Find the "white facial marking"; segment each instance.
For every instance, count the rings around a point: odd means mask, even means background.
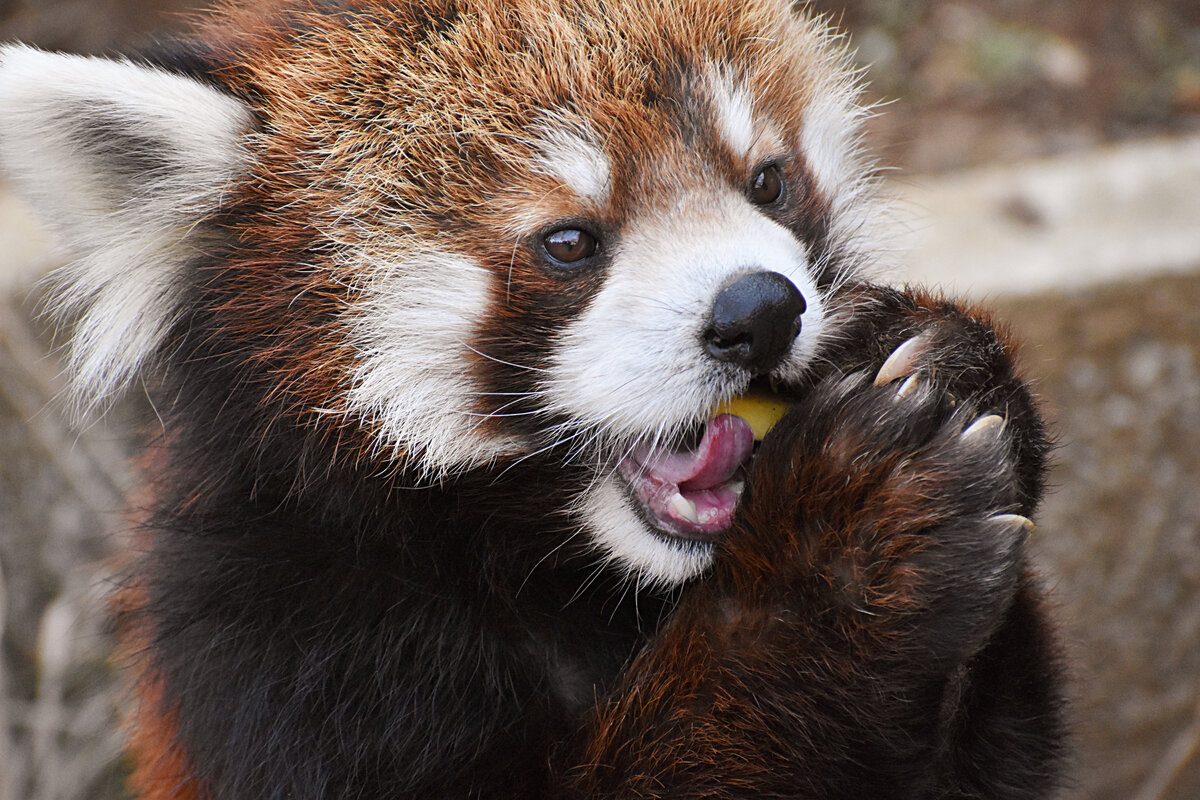
[[[800,333],[776,373],[799,373],[809,364],[824,332],[825,306],[812,277],[805,247],[790,231],[766,217],[738,193],[723,189],[682,197],[678,205],[626,232],[612,259],[604,285],[584,312],[561,331],[548,375],[541,388],[554,409],[568,416],[580,430],[604,431],[617,458],[633,445],[706,420],[716,403],[745,388],[751,376],[739,368],[707,357],[702,339],[717,292],[739,277],[757,271],[777,272],[790,279],[807,301]],[[586,494],[579,508],[598,548],[630,572],[654,581],[670,583],[688,579],[707,566],[706,548],[657,535],[631,508],[616,476],[605,475]],[[676,509],[686,519],[687,508]]]
[[[567,325],[559,337],[550,374],[543,387],[554,406],[584,425],[594,425],[630,442],[706,417],[713,405],[747,383],[750,376],[706,357],[701,339],[717,292],[740,275],[761,271],[777,272],[789,278],[808,302],[800,332],[781,368],[805,366],[815,351],[826,311],[811,275],[806,250],[791,232],[761,214],[739,195],[729,191],[706,198],[694,197],[625,235],[610,265],[605,284],[581,316]]]
[[[247,157],[239,139],[252,126],[249,112],[240,102],[197,81],[128,62],[45,53],[22,46],[0,47],[0,164],[53,227],[76,261],[59,273],[59,305],[62,311],[80,315],[69,356],[76,402],[80,409],[98,403],[130,380],[161,341],[177,307],[178,273],[205,243],[197,223],[216,206]]]
[[[500,455],[520,452],[520,444],[511,438],[487,436],[481,429],[482,417],[475,412],[478,387],[472,382],[466,366],[475,356],[469,344],[476,323],[486,314],[491,274],[467,257],[427,249],[402,258],[360,257],[353,271],[366,276],[351,307],[349,339],[358,361],[346,399],[348,413],[378,425],[383,446],[391,449],[394,457],[406,452],[432,478],[489,463]]]
[[[859,104],[860,88],[851,81],[829,81],[817,87],[803,115],[798,143],[816,185],[828,205],[828,239],[830,251],[839,253],[842,274],[866,275],[881,272],[881,258],[886,258],[882,233],[890,213],[887,199],[879,190],[878,178],[874,177],[861,147],[863,123],[870,111]]]
[[[833,198],[853,190],[861,179],[863,171],[858,152],[858,139],[864,112],[851,95],[832,91],[817,93],[806,109],[803,117],[800,146],[818,186],[826,196]]]
[[[545,126],[536,144],[542,155],[541,163],[535,165],[535,169],[556,177],[569,187],[578,197],[599,204],[606,202],[610,187],[611,163],[604,151],[591,138],[572,131]]]
[[[730,77],[721,71],[714,71],[710,80],[711,99],[721,132],[734,155],[739,158],[748,158],[755,143],[756,135],[752,96],[744,87],[736,85]]]
[[[648,530],[646,524],[634,511],[615,477],[608,475],[583,496],[577,514],[587,521],[589,535],[603,558],[639,580],[652,585],[671,586],[699,575],[711,565],[713,553],[712,546],[678,540],[668,540]]]

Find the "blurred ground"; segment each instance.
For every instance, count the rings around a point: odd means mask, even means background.
[[[0,299],[0,629],[4,633],[0,677],[4,691],[0,709],[0,799],[13,800],[120,798],[120,764],[113,758],[121,742],[115,713],[117,696],[112,678],[111,649],[102,611],[111,571],[108,560],[118,544],[121,498],[129,484],[125,477],[126,437],[95,427],[82,434],[72,429],[51,401],[58,389],[55,363],[45,357],[47,343],[32,336],[34,327],[23,309]]]
[[[952,235],[912,239],[914,273],[984,296],[1026,343],[1023,360],[1059,436],[1053,491],[1040,515],[1035,553],[1057,599],[1076,676],[1078,753],[1072,798],[1170,800],[1200,797],[1200,312],[1200,256],[1189,262],[1188,235],[1200,229],[1200,182],[1171,155],[1200,140],[1200,4],[1192,0],[968,0],[861,0],[844,5],[820,0],[810,5],[845,20],[878,100],[892,101],[872,123],[871,144],[885,163],[900,166],[896,190],[917,196],[914,220],[926,213]],[[111,577],[110,555],[117,549],[133,409],[81,430],[70,427],[52,400],[58,379],[46,332],[30,317],[32,281],[49,265],[40,233],[0,189],[0,685],[0,800],[120,798],[116,706],[100,600]],[[187,0],[0,0],[0,37],[82,52],[108,52],[170,25]],[[1100,193],[1078,176],[1104,176],[1115,160],[1130,159],[1134,182],[1111,185],[1110,221],[1089,215],[1091,229],[1047,211],[1051,186],[1028,177],[1063,175],[1065,205],[1082,215]],[[1047,258],[1028,279],[1012,280],[1032,254]],[[1012,266],[990,262],[986,256],[1011,252]],[[1145,155],[1162,148],[1166,162]]]
[[[1051,492],[1038,518],[1034,551],[1059,604],[1076,680],[1079,798],[1193,800],[1200,796],[1200,714],[1200,461],[1200,270],[1189,274],[1115,285],[1071,295],[1052,293],[995,302],[998,316],[1010,324],[1025,343],[1023,363],[1034,380],[1059,441]]]

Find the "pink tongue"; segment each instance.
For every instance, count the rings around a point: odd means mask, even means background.
[[[649,453],[648,448],[633,452],[632,459],[640,464],[644,476],[661,483],[676,484],[681,491],[692,492],[713,488],[729,480],[737,470],[751,455],[754,441],[753,432],[749,424],[742,418],[731,414],[723,414],[710,421],[697,448],[693,451]]]
[[[642,507],[656,522],[659,528],[671,534],[685,538],[713,541],[731,525],[741,489],[733,481],[740,467],[748,461],[753,451],[753,433],[749,424],[741,417],[723,414],[710,421],[697,448],[691,451],[663,452],[644,447],[636,450],[620,462],[620,468]]]

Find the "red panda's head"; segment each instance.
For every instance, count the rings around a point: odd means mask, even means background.
[[[228,7],[205,23],[186,55],[151,62],[103,61],[10,47],[0,50],[0,157],[80,259],[64,274],[63,304],[81,316],[70,354],[81,399],[103,399],[143,369],[187,370],[185,343],[203,338],[213,357],[237,364],[229,392],[255,391],[295,428],[324,430],[351,457],[420,478],[446,480],[468,471],[508,469],[528,458],[555,459],[583,476],[564,510],[602,555],[643,580],[673,583],[700,572],[733,513],[753,439],[745,422],[712,409],[757,383],[796,384],[831,334],[837,284],[859,267],[874,209],[856,146],[861,109],[841,44],[783,0],[349,0],[321,4],[297,0]]]

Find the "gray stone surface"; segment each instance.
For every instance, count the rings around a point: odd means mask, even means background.
[[[898,183],[896,249],[904,255],[904,277],[942,286],[953,293],[987,297],[1086,288],[1114,281],[1191,270],[1200,262],[1200,137],[1135,141],[1078,152],[1057,159],[988,166],[936,177],[911,176]]]

